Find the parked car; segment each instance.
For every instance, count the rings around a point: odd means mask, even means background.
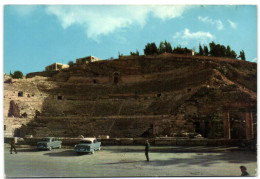
[[[42,150],[50,150],[54,148],[61,148],[62,141],[57,140],[55,137],[45,137],[47,138],[43,138],[40,142],[37,143],[37,149]]]
[[[96,138],[82,138],[84,139],[80,140],[79,144],[75,145],[74,150],[74,152],[77,152],[78,154],[83,153],[89,153],[94,154],[95,149],[96,150],[100,150],[101,148],[101,142],[98,142]]]

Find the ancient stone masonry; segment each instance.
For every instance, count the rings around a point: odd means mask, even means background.
[[[12,83],[4,83],[4,122],[5,136],[20,136],[20,129],[22,125],[26,125],[32,120],[34,120],[37,112],[41,111],[43,101],[46,97],[47,94],[42,91],[40,91],[38,87],[45,82],[44,86],[47,88],[50,85],[45,85],[48,83],[44,78],[40,77],[36,77],[32,79],[13,79],[12,78]],[[11,79],[9,76],[5,76],[5,81]]]
[[[251,107],[256,107],[256,64],[243,61],[209,57],[185,56],[178,55],[176,56],[143,56],[127,59],[99,61],[85,64],[74,65],[67,69],[63,69],[50,77],[36,77],[19,80],[4,84],[5,92],[5,124],[8,128],[19,129],[19,135],[50,136],[65,137],[109,135],[111,137],[157,137],[161,136],[184,137],[194,137],[199,135],[205,138],[250,139],[256,137],[256,110],[251,110],[246,106],[235,107],[235,105],[227,106],[226,104],[250,103]],[[14,119],[25,119],[15,126],[9,114],[14,114]],[[18,96],[18,91],[23,92],[22,96]],[[9,131],[8,135],[15,134]]]
[[[21,116],[19,108],[17,104],[12,100],[10,102],[10,106],[9,110],[8,117],[20,117]]]

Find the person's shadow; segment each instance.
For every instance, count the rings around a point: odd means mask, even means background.
[[[16,150],[18,153],[21,152],[38,152],[40,151],[36,148],[26,148],[24,149],[20,148],[16,148]]]

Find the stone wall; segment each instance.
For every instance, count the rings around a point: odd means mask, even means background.
[[[246,148],[255,150],[255,141],[243,139],[244,140],[238,139],[227,140],[225,139],[193,139],[171,138],[138,138],[121,138],[99,139],[98,137],[98,141],[100,141],[102,146],[121,145],[125,146],[129,145],[144,146],[147,139],[148,139],[150,144],[153,145],[150,147],[157,146],[232,146],[241,147],[241,149]],[[28,145],[35,146],[36,148],[37,143],[42,139],[40,138],[28,138],[26,139],[19,139],[17,145],[19,148],[19,145]],[[79,138],[57,138],[57,139],[62,141],[62,146],[69,146],[73,147],[74,145],[78,144],[81,139]],[[12,138],[5,138],[5,143],[9,143],[11,139]]]
[[[26,78],[31,78],[39,76],[44,77],[51,77],[58,73],[58,71],[43,71],[41,72],[36,72],[28,73],[26,76]]]

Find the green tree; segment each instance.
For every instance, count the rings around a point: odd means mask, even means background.
[[[218,44],[215,44],[213,41],[209,44],[210,48],[210,54],[211,56],[220,57],[225,57],[226,55],[226,47],[222,45]]]
[[[130,55],[133,56],[139,56],[139,51],[137,49],[136,52],[130,52]]]
[[[204,55],[207,56],[209,55],[209,51],[207,46],[204,46]]]
[[[199,45],[199,55],[202,55],[200,56],[204,55],[204,51],[200,43]]]
[[[231,56],[231,49],[229,45],[228,44],[226,51],[226,57],[230,58]]]
[[[219,55],[219,57],[225,57],[226,55],[226,47],[223,45],[218,45],[220,44],[216,45],[220,48],[218,49]]]
[[[182,50],[181,45],[176,46],[178,47],[173,47],[175,48],[171,51],[174,53],[180,54],[181,52],[181,48]]]
[[[237,55],[235,51],[233,49],[232,51],[229,45],[226,48],[224,45],[216,44],[212,41],[213,42],[209,43],[210,49],[210,54],[211,56],[220,57],[225,57],[232,58],[236,59],[237,57]]]
[[[209,54],[210,52],[210,56],[215,56],[216,52],[216,47],[215,49],[216,45],[214,41],[210,42],[212,43],[209,43],[210,50]]]
[[[176,47],[172,50],[173,53],[180,54],[186,54],[184,55],[190,54],[190,50],[188,49],[186,48],[188,47],[182,48],[181,45],[180,45]]]
[[[172,48],[170,43],[165,40],[165,42],[161,41],[158,49],[158,53],[161,54],[167,52],[168,53],[172,53]]]
[[[158,49],[158,53],[161,54],[165,52],[166,52],[165,43],[161,41]]]
[[[23,73],[20,71],[15,71],[13,75],[12,74],[12,78],[16,79],[20,79],[23,78]]]
[[[165,52],[170,53],[172,53],[172,47],[170,43],[171,42],[167,42],[166,39],[164,43],[165,48]]]
[[[145,45],[144,54],[147,55],[151,55],[159,53],[158,52],[158,50],[156,45],[153,41],[153,43],[147,43],[146,47]]]
[[[240,59],[244,61],[246,60],[244,51],[242,51],[244,50],[240,51],[240,54],[238,58],[242,58]]]
[[[237,57],[237,55],[235,51],[233,50],[231,50],[231,54],[230,58],[232,58],[236,59]]]

